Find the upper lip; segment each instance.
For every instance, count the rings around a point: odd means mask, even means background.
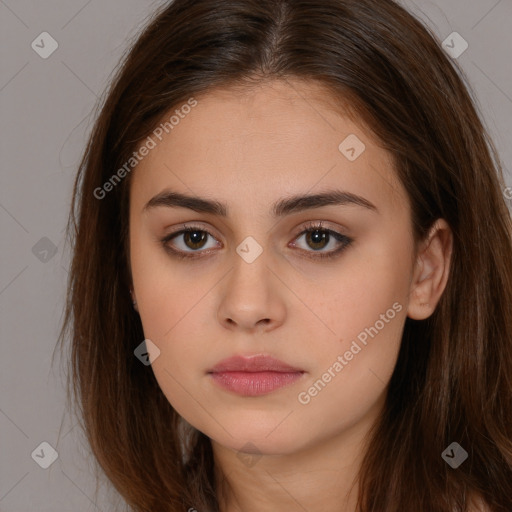
[[[267,355],[256,355],[247,357],[241,356],[234,356],[223,360],[216,364],[208,373],[216,373],[233,371],[246,372],[261,372],[266,371],[283,372],[303,372],[303,370],[289,365],[279,360]]]

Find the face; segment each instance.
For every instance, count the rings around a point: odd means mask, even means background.
[[[320,85],[297,81],[277,82],[249,91],[218,90],[196,98],[197,104],[159,140],[133,171],[130,192],[130,260],[134,292],[145,335],[160,351],[151,366],[165,396],[182,417],[217,443],[227,448],[271,454],[296,452],[353,430],[382,408],[385,390],[395,365],[411,293],[414,265],[414,250],[409,201],[396,177],[391,157],[363,127],[334,109]],[[270,356],[293,368],[261,366],[228,368],[210,373],[218,363],[232,356],[252,357],[259,355]],[[224,211],[216,211],[209,202],[177,201],[171,192],[222,205]]]

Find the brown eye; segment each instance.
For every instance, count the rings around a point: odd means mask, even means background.
[[[317,250],[322,249],[329,243],[330,239],[330,233],[326,230],[314,229],[316,230],[311,230],[306,233],[306,240],[309,246],[313,249]]]
[[[209,235],[203,231],[195,230],[193,231],[187,231],[183,233],[183,238],[185,245],[191,249],[199,249],[203,248],[204,243]]]
[[[209,238],[215,239],[212,234],[207,231],[198,227],[191,226],[179,231],[166,236],[165,238],[161,240],[165,250],[181,258],[189,258],[202,257],[201,253],[209,251],[202,249],[209,249],[215,246],[206,247]]]
[[[297,240],[304,236],[306,247],[301,249],[307,254],[307,257],[316,258],[324,258],[335,257],[351,244],[353,240],[346,236],[333,230],[329,229],[323,227],[322,223],[316,224],[312,223],[307,225],[305,230],[295,239]],[[329,244],[340,247],[327,251],[323,251]],[[298,246],[299,244],[294,243],[293,246]]]

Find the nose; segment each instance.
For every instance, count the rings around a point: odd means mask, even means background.
[[[218,320],[226,329],[253,332],[259,331],[266,332],[274,329],[283,324],[286,315],[285,292],[285,285],[276,277],[277,271],[268,254],[268,250],[264,250],[254,261],[249,263],[236,253],[233,257],[233,267],[221,289],[221,297],[218,309]]]

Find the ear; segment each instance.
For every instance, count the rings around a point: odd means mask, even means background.
[[[135,294],[133,290],[134,289],[130,289],[130,292],[134,309],[135,309],[135,311],[139,312],[136,298]]]
[[[445,219],[438,219],[432,227],[426,239],[421,243],[413,273],[410,291],[410,299],[407,313],[410,318],[417,320],[427,319],[434,311],[442,295],[448,280],[453,244],[453,234]]]

